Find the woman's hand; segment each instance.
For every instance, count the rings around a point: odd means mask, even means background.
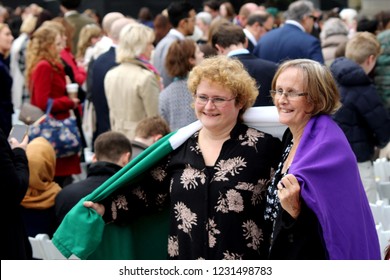
[[[28,135],[25,135],[21,143],[18,142],[17,139],[13,138],[10,139],[9,142],[12,149],[18,148],[22,148],[23,150],[27,150],[26,149],[29,139]]]
[[[84,207],[89,208],[91,208],[95,210],[99,215],[103,216],[105,212],[105,208],[104,205],[97,203],[95,203],[91,201],[86,201],[83,203]]]
[[[291,174],[288,174],[282,178],[278,185],[278,195],[282,208],[287,212],[295,219],[299,216],[301,209],[300,190],[300,186],[298,181],[295,176]]]
[[[70,98],[73,102],[74,104],[74,108],[73,106],[74,109],[77,108],[80,102],[81,101],[77,98]]]

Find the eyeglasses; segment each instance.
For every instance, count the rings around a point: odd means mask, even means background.
[[[196,93],[195,98],[196,103],[203,105],[205,105],[209,102],[207,101],[211,101],[213,105],[214,105],[217,107],[221,107],[225,106],[226,102],[236,99],[236,97],[231,97],[233,98],[228,99],[221,97],[209,97],[205,95],[197,95]]]
[[[307,96],[309,94],[304,92],[299,93],[293,92],[286,92],[280,91],[270,90],[270,93],[273,98],[275,98],[277,96],[279,98],[283,96],[281,95],[285,95],[287,99],[291,100],[296,99],[299,97],[303,96]]]
[[[317,21],[318,19],[319,18],[313,15],[309,15],[308,18],[309,16],[312,20],[313,18],[313,21]]]

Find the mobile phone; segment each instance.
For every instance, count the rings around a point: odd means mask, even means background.
[[[10,140],[11,138],[15,138],[20,144],[22,142],[28,131],[28,126],[23,124],[15,124],[12,128],[8,138]]]

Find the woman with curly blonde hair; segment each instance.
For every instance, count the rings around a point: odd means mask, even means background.
[[[66,92],[66,81],[64,67],[61,61],[59,52],[63,49],[63,42],[60,33],[52,27],[42,26],[34,32],[27,47],[26,66],[26,81],[31,97],[31,103],[45,111],[49,98],[53,100],[53,105],[51,113],[56,119],[61,120],[70,117],[70,110],[76,108],[80,102],[78,98],[70,98]],[[80,159],[78,155],[74,155],[69,157],[57,158],[56,164],[55,181],[64,187],[65,181],[70,179],[72,174],[77,174],[81,172],[80,167]]]
[[[265,193],[272,168],[276,168],[281,149],[280,141],[269,134],[249,127],[242,123],[241,115],[253,104],[258,94],[256,83],[239,61],[223,56],[205,59],[190,72],[188,79],[189,90],[194,99],[195,113],[201,124],[199,129],[165,159],[161,160],[137,186],[137,190],[126,196],[115,196],[102,201],[102,204],[85,202],[84,206],[93,208],[100,214],[106,212],[103,217],[107,223],[112,221],[121,223],[126,216],[159,206],[165,202],[170,206],[170,222],[168,240],[168,255],[170,259],[266,259],[268,255],[270,231],[261,214],[265,206]],[[126,209],[118,205],[128,200]]]

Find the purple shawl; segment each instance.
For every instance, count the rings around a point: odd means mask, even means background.
[[[297,177],[301,187],[301,196],[310,209],[314,211],[322,227],[324,240],[330,259],[336,259],[349,260],[380,259],[380,249],[374,221],[359,173],[356,158],[343,132],[329,115],[313,116],[306,126],[289,172]]]

